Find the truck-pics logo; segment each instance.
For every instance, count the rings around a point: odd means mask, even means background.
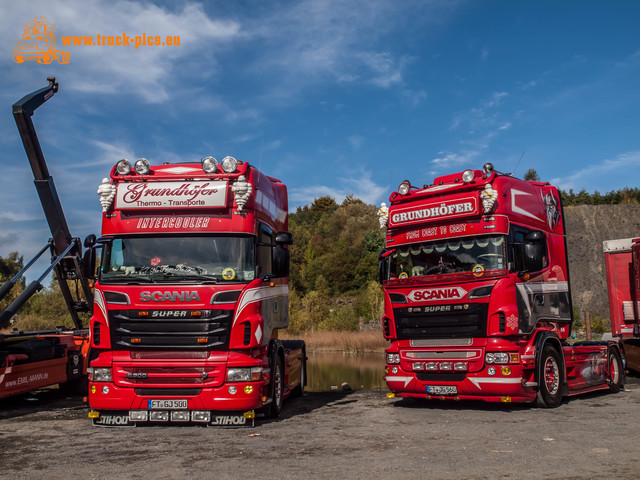
[[[22,63],[26,61],[36,61],[41,64],[50,64],[55,59],[61,64],[68,64],[70,59],[70,54],[64,51],[56,50],[55,25],[46,21],[46,17],[34,17],[34,21],[26,21],[22,36],[15,48],[13,58],[16,63]]]
[[[467,293],[467,291],[460,287],[450,287],[446,288],[436,288],[413,290],[406,297],[412,302],[426,302],[444,300],[458,300],[463,298]]]

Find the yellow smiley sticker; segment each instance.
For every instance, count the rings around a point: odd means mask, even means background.
[[[479,265],[475,265],[472,270],[474,276],[479,277],[483,275],[484,273],[484,268],[483,266],[478,264]]]
[[[236,274],[235,270],[232,268],[225,268],[222,272],[222,276],[224,280],[232,280],[235,278]]]

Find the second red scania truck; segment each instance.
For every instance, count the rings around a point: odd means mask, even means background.
[[[133,425],[151,422],[192,422],[211,425],[251,425],[257,412],[278,416],[284,398],[291,394],[301,394],[305,384],[305,347],[302,341],[279,341],[277,331],[288,326],[288,290],[289,250],[293,238],[288,231],[288,209],[286,185],[229,156],[219,163],[211,156],[197,163],[151,165],[144,158],[131,165],[127,160],[120,160],[98,190],[103,209],[102,234],[94,248],[102,247],[102,259],[95,288],[95,305],[90,327],[91,343],[89,402],[95,425]]]
[[[497,172],[487,163],[482,170],[470,170],[436,178],[433,185],[416,188],[406,181],[390,197],[386,246],[380,256],[380,271],[385,293],[384,336],[392,342],[386,351],[386,381],[391,391],[400,396],[433,399],[473,399],[502,402],[534,402],[543,407],[557,407],[565,396],[602,389],[620,390],[623,379],[623,356],[616,342],[567,342],[573,321],[563,213],[557,188],[546,183],[524,181]]]

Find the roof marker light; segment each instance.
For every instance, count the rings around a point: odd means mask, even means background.
[[[148,160],[144,158],[139,158],[136,162],[134,167],[136,172],[141,175],[145,175],[149,173],[150,171],[150,164]]]
[[[467,183],[471,182],[474,178],[474,176],[475,176],[473,171],[469,169],[468,169],[464,171],[462,175],[462,180]]]
[[[409,193],[411,186],[409,181],[405,180],[399,185],[398,189],[398,193],[401,195],[405,195]]]
[[[225,173],[231,173],[235,172],[237,168],[238,162],[234,157],[230,156],[226,156],[222,161],[222,168]]]
[[[207,173],[215,173],[218,167],[218,163],[216,159],[215,158],[211,156],[206,156],[202,161],[202,167],[206,174]]]
[[[131,173],[131,165],[129,161],[125,159],[122,159],[116,163],[116,170],[119,175],[127,175]]]

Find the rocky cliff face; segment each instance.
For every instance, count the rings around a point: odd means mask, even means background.
[[[620,205],[585,205],[565,208],[565,222],[567,237],[569,261],[570,283],[574,307],[579,309],[581,313],[587,310],[591,311],[593,315],[609,319],[609,310],[603,249],[603,241],[623,238],[640,237],[640,204],[622,204]]]

